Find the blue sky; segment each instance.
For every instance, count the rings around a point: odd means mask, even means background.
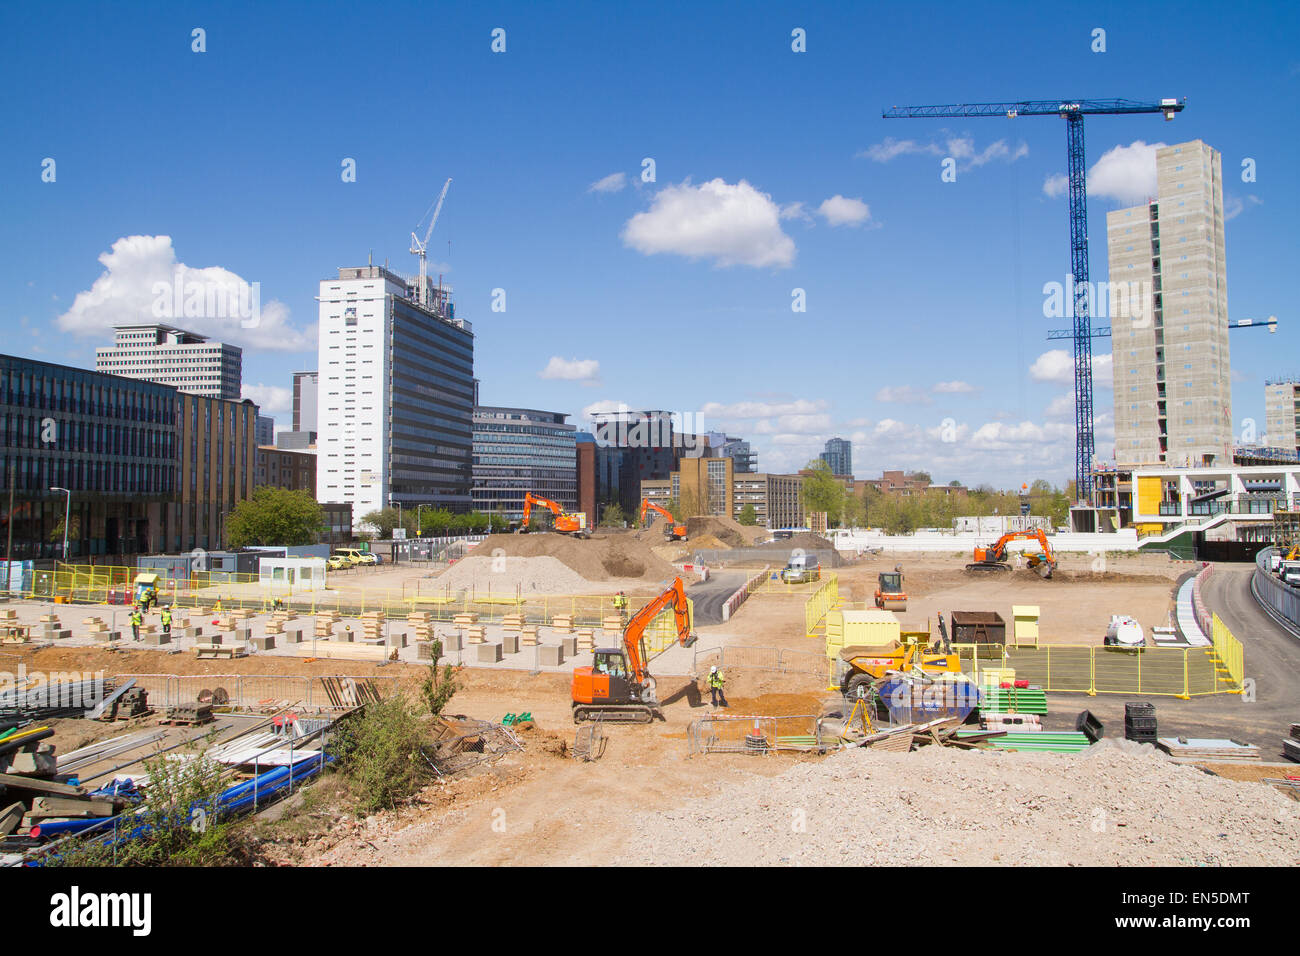
[[[1204,139],[1224,154],[1231,317],[1279,315],[1281,330],[1233,332],[1234,419],[1263,421],[1263,379],[1300,371],[1300,319],[1288,307],[1300,197],[1294,172],[1300,57],[1291,47],[1300,19],[1293,5],[1186,3],[1075,6],[763,4],[204,5],[126,4],[0,9],[0,71],[4,79],[0,254],[7,352],[86,366],[133,294],[123,292],[170,261],[261,284],[261,328],[200,327],[244,346],[244,383],[286,425],[291,371],[315,366],[316,285],[339,267],[375,259],[410,274],[409,236],[448,176],[454,179],[429,252],[474,328],[482,402],[570,411],[611,403],[676,410],[754,440],[763,469],[799,468],[832,435],[854,438],[857,474],[926,467],[937,479],[1012,486],[1041,476],[1062,484],[1072,473],[1073,423],[1067,374],[1044,334],[1069,322],[1043,318],[1043,283],[1064,280],[1069,264],[1065,200],[1044,188],[1065,166],[1065,125],[1057,118],[883,121],[887,105],[1034,99],[1187,97],[1187,109],[1170,124],[1155,115],[1088,119],[1089,165],[1111,152],[1106,189],[1120,193],[1142,177],[1143,144]],[[1092,276],[1106,278],[1105,211],[1132,203],[1104,193],[1091,196]],[[1099,453],[1111,453],[1111,392],[1097,389]],[[940,160],[957,157],[957,182],[940,181]],[[1255,160],[1258,181],[1241,182],[1242,159]],[[206,53],[192,52],[192,29],[206,30]],[[341,181],[343,159],[356,160],[357,182]],[[806,52],[792,52],[792,29],[806,30]],[[805,290],[806,312],[791,312],[793,289]],[[56,181],[41,181],[43,159],[55,159]],[[1092,52],[1094,28],[1105,29],[1106,52]],[[505,312],[492,312],[493,289],[505,289]],[[505,53],[490,49],[496,27],[505,29]],[[655,182],[641,181],[644,158],[654,158]]]

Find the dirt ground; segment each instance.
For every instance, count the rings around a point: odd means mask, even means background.
[[[752,806],[732,812],[716,802],[720,793],[793,794],[809,774],[831,786],[847,786],[841,773],[823,773],[825,758],[809,755],[691,755],[688,730],[692,720],[711,711],[707,694],[690,678],[659,678],[666,720],[652,725],[610,725],[602,759],[581,763],[568,754],[574,740],[568,675],[464,668],[448,712],[499,722],[506,713],[532,712],[536,727],[520,733],[526,749],[427,787],[411,807],[354,820],[328,805],[312,810],[311,826],[296,824],[269,851],[272,862],[301,865],[594,865],[677,860],[663,834],[686,827],[698,844],[712,831],[740,834]],[[1090,559],[1065,557],[1054,581],[1030,575],[970,576],[961,569],[966,556],[924,555],[868,559],[840,571],[840,591],[850,600],[870,599],[878,572],[902,563],[911,603],[903,622],[923,623],[939,610],[998,610],[1009,622],[1011,604],[1039,604],[1045,640],[1096,644],[1111,612],[1135,614],[1146,626],[1165,622],[1175,578],[1188,567],[1143,556],[1094,569]],[[969,792],[983,809],[968,819],[948,814],[940,861],[960,858],[966,831],[998,825],[988,800],[1006,788],[1029,792],[1039,778],[1099,774],[1097,797],[1128,813],[1114,844],[1117,862],[1139,858],[1147,833],[1134,809],[1158,798],[1156,793],[1126,798],[1122,782],[1147,765],[1131,755],[1086,762],[1006,753],[988,761],[954,759],[953,768],[977,776],[996,764],[997,774]],[[23,654],[29,668],[138,673],[378,674],[420,677],[423,668],[407,664],[377,665],[269,657],[214,661],[143,651],[110,652],[93,648],[52,648]],[[821,652],[804,634],[803,596],[757,595],[726,624],[699,628],[699,646],[744,645]],[[817,713],[827,693],[818,679],[729,667],[726,684],[731,713],[778,715]],[[1195,794],[1236,801],[1271,800],[1278,793],[1245,771],[1228,768],[1220,777],[1168,775],[1154,769],[1168,763],[1152,753],[1147,759],[1161,788],[1196,779]],[[1181,732],[1183,714],[1212,723],[1214,709],[1242,705],[1203,698],[1187,702],[1161,699],[1161,732]],[[1044,858],[1068,862],[1078,826],[1035,830],[1035,853]],[[1122,701],[1053,696],[1054,719],[1068,722],[1081,707],[1122,706]],[[1263,803],[1261,821],[1290,830],[1291,803]],[[84,743],[95,730],[76,720],[65,730],[66,748]],[[1249,862],[1248,853],[1219,854],[1203,847],[1196,861]],[[917,780],[943,770],[930,758],[916,763]],[[912,755],[901,755],[891,772],[906,780]],[[1231,834],[1231,815],[1216,812],[1212,827]],[[888,829],[891,801],[880,800],[878,826]],[[818,861],[837,862],[829,842]],[[904,823],[914,811],[900,805],[897,811]],[[731,863],[745,858],[741,839]],[[1150,857],[1178,864],[1181,857]],[[292,806],[280,814],[291,821]]]
[[[1011,637],[1014,605],[1037,605],[1040,609],[1040,641],[1044,643],[1075,644],[1100,644],[1112,613],[1135,616],[1145,629],[1169,624],[1175,606],[1174,585],[1179,575],[1196,566],[1189,562],[1173,562],[1164,557],[1138,556],[1106,559],[1104,566],[1094,567],[1095,558],[1084,555],[1064,555],[1050,581],[1024,568],[995,573],[963,570],[970,556],[964,555],[902,555],[865,557],[861,562],[837,570],[842,600],[871,603],[880,573],[901,566],[909,599],[907,611],[896,612],[905,627],[937,631],[937,614],[941,611],[951,627],[951,611],[997,611],[1006,623]]]

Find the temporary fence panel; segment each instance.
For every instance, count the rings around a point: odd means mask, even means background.
[[[786,750],[812,750],[829,749],[817,740],[817,715],[772,716],[768,715],[709,715],[692,721],[688,729],[689,746],[692,753],[748,753],[760,755]]]
[[[805,633],[810,637],[818,636],[818,630],[824,622],[827,612],[839,604],[838,576],[832,574],[814,590],[805,603]]]

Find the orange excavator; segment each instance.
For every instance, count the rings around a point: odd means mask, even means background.
[[[1027,566],[1044,578],[1051,578],[1057,563],[1057,559],[1046,534],[1041,529],[1007,532],[1002,535],[994,545],[983,549],[977,545],[974,549],[974,561],[965,565],[966,571],[979,570],[992,570],[999,571],[1010,570],[1007,552],[1007,545],[1014,540],[1037,540],[1042,548],[1041,553],[1025,553]]]
[[[645,527],[647,512],[653,512],[661,516],[664,520],[664,534],[667,541],[687,540],[687,528],[685,524],[678,524],[671,513],[662,507],[643,498],[640,511],[640,522]]]
[[[529,492],[525,497],[522,515],[522,522],[517,532],[528,533],[532,507],[538,506],[549,510],[554,517],[553,530],[558,533],[571,535],[581,538],[590,537],[590,532],[587,526],[587,516],[584,512],[566,513],[561,506],[554,501]]]
[[[691,615],[682,580],[678,576],[669,588],[634,614],[624,630],[622,648],[599,648],[595,650],[593,664],[574,668],[571,689],[573,719],[576,724],[593,717],[603,720],[651,723],[656,718],[665,719],[655,692],[656,683],[647,670],[648,660],[643,633],[662,609],[671,606],[674,611],[678,645],[689,647],[695,643],[696,636],[691,630]]]

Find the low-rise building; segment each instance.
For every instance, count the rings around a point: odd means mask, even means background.
[[[256,451],[255,487],[269,486],[298,491],[305,491],[314,496],[316,487],[316,470],[317,458],[314,451],[285,449],[275,446],[259,446]]]

